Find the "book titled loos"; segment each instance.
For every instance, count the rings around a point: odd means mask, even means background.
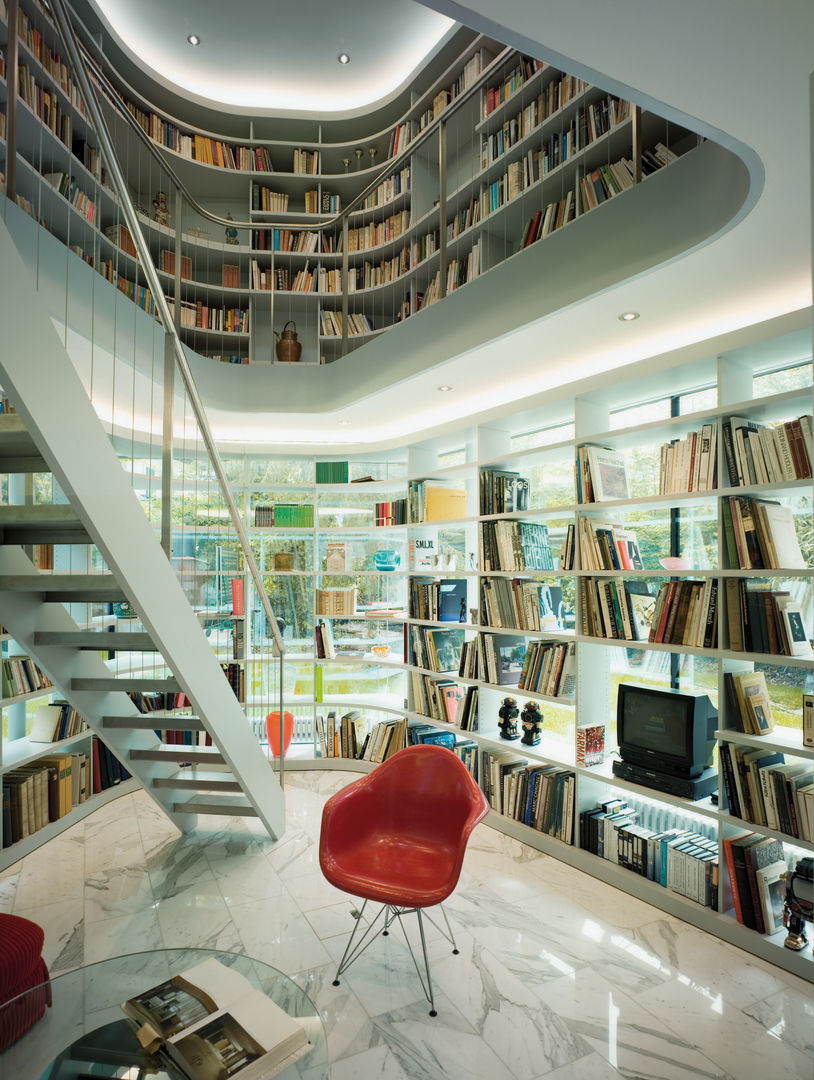
[[[121,1008],[138,1027],[137,1038],[146,1051],[171,1060],[188,1080],[270,1080],[308,1051],[312,1046],[305,1026],[319,1021],[293,1019],[238,972],[212,958],[124,1002]]]

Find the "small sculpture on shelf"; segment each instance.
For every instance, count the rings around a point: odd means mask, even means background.
[[[806,857],[797,862],[794,870],[789,869],[781,876],[786,886],[783,916],[783,923],[788,932],[784,942],[785,947],[797,951],[802,950],[808,943],[806,932],[806,921],[814,921],[814,858]]]
[[[515,699],[511,697],[504,698],[498,713],[500,720],[499,726],[501,738],[508,740],[515,740],[520,738],[520,731],[518,727],[517,720],[519,712]]]
[[[238,230],[233,226],[227,226],[225,230],[226,239],[226,243],[230,245],[238,245]],[[231,213],[227,211],[226,217],[229,221],[233,220]]]
[[[153,220],[160,225],[170,227],[170,219],[166,193],[162,191],[158,191],[153,200]]]
[[[521,719],[523,729],[523,733],[521,741],[523,745],[532,746],[537,746],[541,740],[541,731],[543,720],[542,714],[536,702],[528,700],[522,712]]]

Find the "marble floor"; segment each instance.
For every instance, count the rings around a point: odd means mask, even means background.
[[[321,808],[326,796],[352,778],[344,773],[288,773],[288,831],[277,843],[246,819],[207,819],[195,835],[179,835],[142,792],[116,800],[0,875],[0,910],[27,916],[45,928],[45,957],[53,973],[142,949],[200,947],[242,952],[286,971],[304,988],[324,1016],[334,1080],[606,1080],[618,1076],[648,1080],[814,1080],[814,986],[481,825],[472,836],[458,889],[446,906],[461,952],[455,957],[439,934],[430,938],[438,1017],[431,1020],[408,954],[396,934],[379,940],[334,988],[331,980],[352,924],[353,901],[323,880],[318,867],[317,846]]]

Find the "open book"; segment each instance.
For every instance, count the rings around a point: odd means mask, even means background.
[[[137,1024],[139,1042],[149,1052],[168,1056],[189,1080],[269,1080],[311,1048],[303,1024],[291,1017],[239,973],[212,958],[128,1000],[120,1007]]]

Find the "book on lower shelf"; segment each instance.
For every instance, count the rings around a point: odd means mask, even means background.
[[[726,583],[726,606],[730,650],[737,652],[741,651],[800,657],[810,657],[812,653],[808,632],[801,607],[788,590],[771,589],[771,583],[762,579],[727,578]]]
[[[244,976],[213,957],[125,1001],[120,1007],[137,1028],[137,1039],[148,1052],[170,1060],[187,1080],[269,1080],[301,1057],[311,1046],[306,1029],[300,1021],[291,1017]]]
[[[782,876],[788,868],[782,841],[750,832],[741,832],[737,837],[725,837],[723,843],[734,911],[737,921],[761,934],[772,934],[783,927],[783,903],[785,896],[785,885]]]
[[[814,766],[809,762],[787,762],[784,753],[773,750],[740,746],[723,741],[719,748],[719,762],[723,780],[727,806],[733,817],[809,842],[814,838]]]
[[[47,755],[30,764],[5,773],[2,778],[2,831],[4,849],[26,838],[68,814],[91,795],[91,765],[87,754],[74,752]]]

